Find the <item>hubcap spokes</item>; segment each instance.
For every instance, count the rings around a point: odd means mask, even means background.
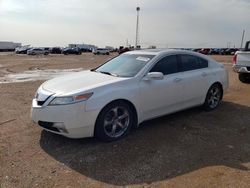
[[[208,103],[211,108],[215,108],[219,103],[220,102],[221,94],[219,88],[212,88],[210,91],[210,96],[208,100]]]
[[[130,119],[129,117],[129,113],[127,109],[123,107],[114,107],[116,108],[112,108],[106,115],[104,119],[104,130],[106,134],[110,137],[118,137],[122,135],[127,130],[129,123]]]

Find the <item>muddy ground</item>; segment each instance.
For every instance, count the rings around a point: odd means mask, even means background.
[[[198,108],[191,109],[146,122],[124,139],[116,142],[108,143],[102,143],[93,138],[73,140],[44,131],[30,121],[30,115],[31,101],[37,88],[43,81],[22,82],[18,83],[0,84],[0,187],[108,187],[114,187],[118,186],[131,187],[244,187],[250,187],[250,85],[240,83],[236,75],[231,69],[231,56],[212,56],[217,60],[224,63],[229,72],[230,80],[230,87],[224,98],[223,102],[217,110],[210,112],[205,112]],[[95,56],[91,54],[83,54],[79,56],[72,55],[68,56],[60,55],[38,56],[17,55],[10,53],[0,53],[0,77],[13,73],[18,73],[30,70],[92,68],[115,55],[105,56]]]

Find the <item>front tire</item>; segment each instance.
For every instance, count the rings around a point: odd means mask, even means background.
[[[250,74],[246,73],[240,73],[239,76],[239,80],[243,83],[250,83]]]
[[[205,101],[203,105],[203,107],[206,111],[210,111],[215,109],[219,106],[223,96],[223,92],[222,87],[218,84],[213,84],[209,89],[207,93]]]
[[[129,132],[132,126],[134,118],[133,115],[131,108],[126,102],[121,101],[117,101],[109,104],[102,110],[98,116],[95,127],[95,136],[102,141],[108,142],[117,140],[122,138],[126,136]]]

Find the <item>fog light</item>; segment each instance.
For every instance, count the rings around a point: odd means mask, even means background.
[[[53,127],[57,128],[59,130],[64,133],[68,133],[68,132],[65,127],[64,124],[65,123],[57,122],[53,124]]]

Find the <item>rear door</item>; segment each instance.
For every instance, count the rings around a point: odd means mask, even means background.
[[[178,55],[178,57],[180,64],[181,68],[181,72],[183,73],[180,78],[183,89],[184,96],[183,97],[183,104],[184,108],[193,106],[201,104],[204,102],[207,92],[210,86],[209,85],[209,80],[212,75],[210,73],[208,65],[209,65],[207,60],[199,57],[197,56],[186,54],[181,54],[183,55]]]

